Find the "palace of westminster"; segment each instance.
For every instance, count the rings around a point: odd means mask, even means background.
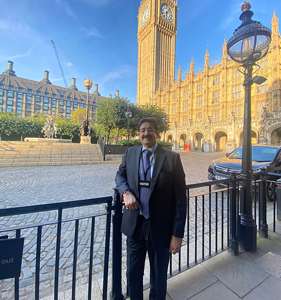
[[[189,71],[184,75],[179,67],[177,77],[175,79],[175,54],[177,23],[177,0],[142,0],[139,8],[138,19],[138,78],[137,101],[139,105],[152,104],[161,107],[168,115],[170,129],[165,134],[165,139],[177,144],[190,143],[193,149],[205,148],[204,151],[213,151],[228,150],[240,144],[242,139],[244,93],[243,82],[243,75],[238,71],[239,66],[228,57],[225,41],[222,47],[222,57],[220,63],[211,66],[209,62],[209,54],[207,50],[205,54],[204,69],[195,75],[194,68],[194,62],[191,61]],[[263,85],[252,85],[252,143],[262,143],[281,144],[281,38],[279,32],[279,23],[277,15],[273,12],[272,23],[272,41],[268,54],[258,63],[260,67],[258,74],[268,78]]]

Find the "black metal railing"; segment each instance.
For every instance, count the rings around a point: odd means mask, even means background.
[[[6,299],[19,299],[24,296],[30,299],[42,299],[40,297],[53,295],[54,299],[58,299],[62,292],[67,299],[75,299],[77,294],[84,293],[87,299],[97,299],[97,286],[93,287],[93,276],[98,272],[104,275],[100,279],[102,283],[101,290],[102,299],[108,299],[108,291],[111,221],[112,210],[114,210],[113,225],[113,246],[115,250],[121,238],[121,234],[115,227],[118,208],[121,216],[120,205],[114,206],[113,197],[99,198],[67,202],[2,209],[0,209],[0,234],[18,238],[23,236],[25,240],[22,269],[22,276],[4,280],[0,282],[2,296]],[[42,213],[49,214],[49,221],[17,226],[8,226],[16,221],[17,217],[23,216],[27,217],[33,215],[33,220],[42,219]],[[78,274],[81,278],[83,272],[83,290],[78,290]],[[116,282],[113,278],[112,284],[112,294],[117,296]],[[34,260],[29,260],[29,256],[35,254]],[[79,261],[80,257],[83,256],[84,262]],[[116,270],[116,262],[112,269]],[[49,265],[51,260],[54,255],[53,262]],[[63,238],[67,234],[67,241]],[[96,226],[99,231],[97,236]],[[102,241],[98,240],[102,236]],[[68,268],[66,267],[68,259]],[[97,247],[98,241],[100,245]]]
[[[234,177],[229,180],[221,180],[187,185],[187,215],[185,233],[182,247],[178,254],[170,256],[170,263],[168,272],[170,277],[174,276],[218,254],[229,248],[235,255],[238,255],[238,229],[237,225],[238,213],[238,180]]]
[[[281,178],[281,173],[270,173],[266,172],[268,173],[263,173],[259,179],[255,181],[255,187],[254,192],[255,192],[253,212],[259,231],[262,237],[268,238],[268,231],[277,232],[281,233],[281,228],[277,228],[277,224],[280,224],[281,216],[278,217],[277,209],[281,209],[281,201],[277,198],[281,196],[280,192],[278,193],[281,187],[279,183],[276,180]]]
[[[0,221],[1,235],[7,234],[11,237],[25,237],[25,242],[21,277],[16,277],[13,281],[9,280],[0,281],[1,293],[5,299],[18,299],[29,294],[30,298],[38,299],[47,295],[59,299],[61,294],[68,299],[74,299],[82,294],[84,299],[93,299],[97,298],[119,300],[123,299],[122,289],[126,290],[126,285],[122,283],[122,276],[126,268],[126,246],[121,234],[122,205],[119,194],[115,192],[114,198],[108,197],[51,204],[11,208],[0,210]],[[181,250],[177,255],[171,255],[168,273],[170,278],[228,249],[238,256],[238,242],[239,198],[240,180],[233,176],[231,179],[187,185],[187,216],[185,233]],[[268,204],[264,199],[264,195],[269,179],[255,181],[256,190],[260,192],[255,194],[256,200],[253,211],[259,224],[260,232],[266,232],[269,209]],[[17,217],[35,215],[34,220],[39,220],[34,224],[23,224]],[[276,204],[273,200],[273,217]],[[49,263],[53,255],[53,263]],[[149,282],[144,282],[147,287]]]

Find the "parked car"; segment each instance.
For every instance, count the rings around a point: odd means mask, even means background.
[[[262,171],[268,172],[276,174],[281,174],[281,146],[265,145],[253,145],[252,148],[252,165],[253,175],[255,179],[258,179]],[[224,158],[215,160],[208,168],[208,178],[211,180],[216,180],[227,179],[233,174],[239,175],[242,171],[242,147],[238,147],[231,152],[226,154]],[[272,201],[276,198],[276,193],[275,184],[271,182],[267,186],[267,200]],[[281,177],[280,176],[272,175],[268,175],[268,179],[273,180],[273,181]]]
[[[281,146],[267,145],[252,145],[252,165],[253,175],[258,178],[260,172],[264,171],[276,173],[281,173]],[[242,171],[242,147],[238,147],[231,152],[226,154],[225,158],[215,160],[208,168],[208,176],[209,180],[218,180],[230,178],[231,174],[235,174],[239,175]]]

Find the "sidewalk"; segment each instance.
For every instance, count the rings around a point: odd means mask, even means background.
[[[250,253],[246,252],[242,253],[238,256],[233,256],[230,252],[226,251],[194,268],[168,280],[168,293],[167,300],[184,300],[188,299],[197,300],[236,300],[240,299],[249,300],[274,300],[281,299],[281,235],[271,233],[269,239],[258,239],[258,249],[256,253]],[[148,299],[148,291],[146,291],[145,299]]]

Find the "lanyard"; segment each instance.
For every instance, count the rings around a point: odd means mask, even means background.
[[[145,181],[147,179],[147,175],[150,170],[151,172],[152,162],[150,159],[150,165],[145,171],[144,166],[143,153],[141,156],[142,168]]]

